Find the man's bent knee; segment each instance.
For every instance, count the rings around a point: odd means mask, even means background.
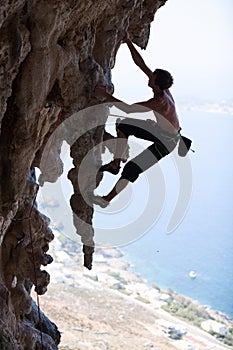
[[[131,182],[135,182],[135,181],[139,176],[142,172],[143,171],[138,165],[131,161],[129,161],[125,166],[121,175],[121,177]]]
[[[131,130],[130,125],[123,122],[119,122],[116,126],[116,128],[118,136],[119,138],[119,136],[125,138],[123,137],[128,138],[131,134]]]

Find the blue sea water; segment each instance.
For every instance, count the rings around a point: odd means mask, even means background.
[[[171,234],[166,234],[166,225],[169,218],[167,213],[163,214],[154,227],[140,239],[121,248],[128,261],[133,264],[133,269],[150,283],[155,283],[162,288],[170,288],[179,293],[189,296],[198,301],[228,315],[233,319],[233,217],[232,213],[233,191],[233,166],[232,162],[233,140],[233,116],[221,114],[201,112],[186,112],[183,117],[183,133],[193,138],[193,147],[196,152],[191,157],[193,176],[193,192],[188,211],[179,227]],[[197,274],[196,279],[191,279],[188,274],[193,269]]]
[[[190,153],[193,189],[191,198],[187,212],[179,226],[170,234],[165,233],[174,205],[174,198],[177,194],[177,188],[183,184],[179,184],[172,168],[171,156],[166,157],[159,163],[163,171],[166,190],[165,204],[161,206],[161,213],[148,232],[141,232],[135,236],[133,232],[127,232],[127,227],[141,229],[145,224],[135,220],[135,216],[146,221],[149,216],[159,212],[157,192],[158,182],[156,176],[157,165],[150,169],[153,183],[153,198],[149,200],[150,207],[146,207],[150,214],[143,215],[143,206],[147,200],[148,189],[139,178],[130,188],[131,202],[120,211],[96,210],[93,222],[95,229],[95,240],[97,247],[104,237],[98,235],[97,228],[105,229],[104,234],[105,243],[120,247],[128,261],[134,265],[133,270],[150,283],[155,283],[165,289],[170,288],[179,293],[189,296],[203,304],[211,307],[228,315],[233,319],[233,221],[232,208],[233,188],[232,184],[233,178],[232,152],[233,148],[233,116],[222,114],[201,112],[183,111],[181,123],[184,135],[192,138],[195,153]],[[106,174],[97,190],[97,194],[106,194],[116,181],[115,176]],[[72,212],[68,215],[58,211],[55,220],[59,221],[61,217],[65,226],[64,231],[70,233],[72,224]],[[197,279],[191,279],[188,273],[193,270],[197,273]],[[70,193],[66,193],[64,197],[68,199],[67,208],[69,208]],[[60,200],[58,196],[62,191],[55,191],[55,198]],[[124,197],[121,193],[118,198],[120,202]],[[50,218],[55,211],[53,207],[53,212],[47,214]],[[66,217],[70,227],[66,229]],[[66,183],[64,187],[68,188],[66,175]],[[73,236],[77,236],[75,230]],[[46,193],[50,191],[45,189]]]

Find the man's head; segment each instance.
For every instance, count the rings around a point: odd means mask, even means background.
[[[173,82],[173,78],[169,72],[165,70],[161,69],[156,69],[153,73],[152,77],[149,80],[149,85],[152,89],[158,86],[162,91],[168,89],[172,86]]]

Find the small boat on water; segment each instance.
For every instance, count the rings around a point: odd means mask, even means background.
[[[197,277],[197,273],[195,271],[191,271],[189,272],[189,276],[191,279],[195,279]]]

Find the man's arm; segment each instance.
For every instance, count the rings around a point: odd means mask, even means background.
[[[110,94],[106,92],[105,88],[99,87],[98,86],[95,90],[97,96],[105,98],[107,102],[110,102],[118,108],[122,110],[124,112],[128,114],[131,113],[138,113],[149,112],[151,109],[151,104],[150,102],[151,100],[140,102],[135,103],[131,105],[127,104],[120,100],[116,98]]]
[[[124,42],[127,44],[134,62],[148,77],[149,78],[151,77],[153,73],[145,63],[141,56],[134,46],[130,39],[129,38],[127,33],[125,39],[124,37]]]

